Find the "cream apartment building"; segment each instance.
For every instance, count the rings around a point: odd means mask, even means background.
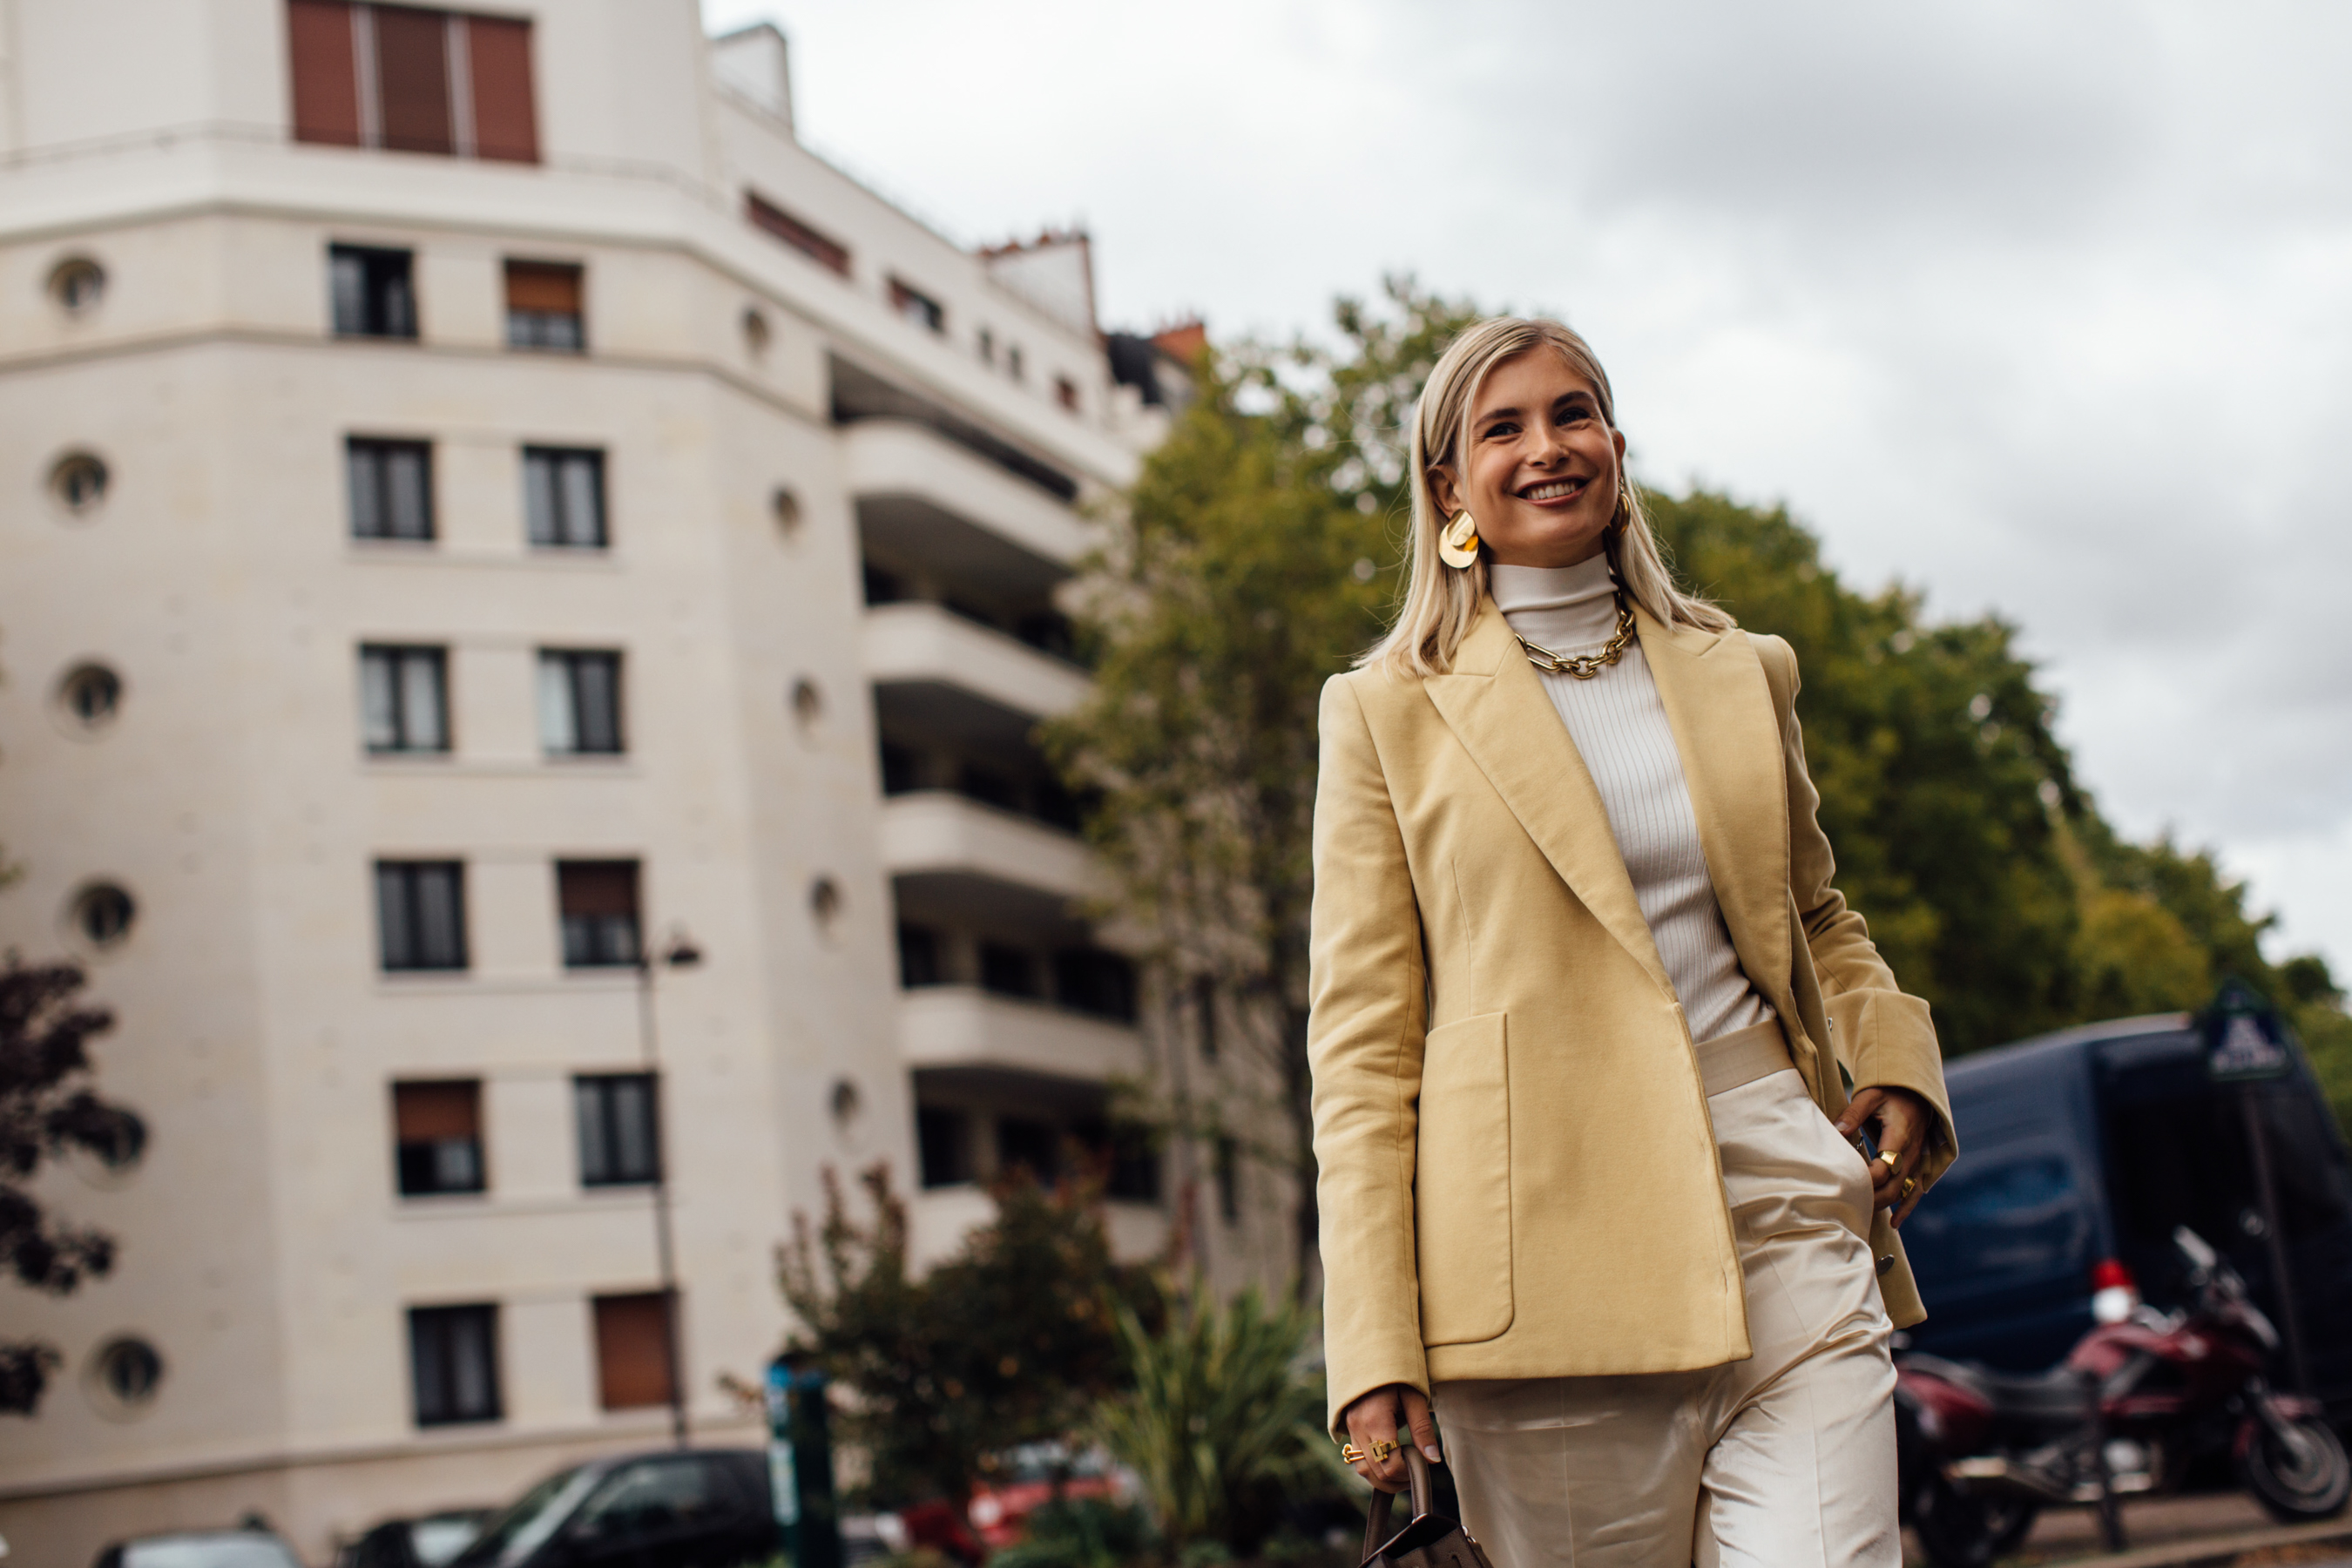
[[[691,0],[518,0],[477,13],[332,0],[0,0],[0,842],[25,874],[0,894],[0,948],[80,958],[120,1025],[98,1047],[103,1089],[146,1118],[149,1150],[132,1172],[52,1171],[46,1194],[121,1242],[114,1274],[59,1301],[0,1287],[7,1332],[47,1337],[65,1357],[37,1418],[0,1418],[0,1527],[17,1562],[81,1565],[108,1539],[262,1513],[314,1561],[383,1514],[500,1500],[574,1455],[668,1441],[670,1307],[696,1441],[759,1440],[723,1379],[754,1383],[787,1330],[771,1250],[821,1198],[821,1173],[890,1161],[931,1257],[988,1211],[980,1183],[1005,1163],[1054,1164],[1077,1138],[1113,1152],[1113,1235],[1130,1254],[1161,1246],[1171,1201],[1151,1159],[1108,1133],[1105,1083],[1151,1070],[1130,969],[1076,912],[1098,879],[1029,731],[1086,690],[1055,596],[1092,542],[1087,503],[1126,482],[1166,421],[1150,344],[1097,332],[1082,237],[974,254],[950,244],[795,142],[782,39],[768,28],[706,41]],[[1223,1162],[1205,1244],[1238,1257],[1259,1217]],[[678,1291],[666,1296],[655,1221],[666,1194]]]

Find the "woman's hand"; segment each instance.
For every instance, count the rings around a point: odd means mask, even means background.
[[[1379,1389],[1357,1400],[1344,1412],[1344,1423],[1350,1444],[1369,1456],[1378,1442],[1394,1443],[1399,1426],[1410,1426],[1412,1440],[1433,1464],[1443,1460],[1428,1398],[1407,1385],[1396,1384]],[[1408,1463],[1399,1450],[1376,1462],[1368,1457],[1354,1463],[1355,1471],[1377,1489],[1391,1493],[1403,1492],[1409,1485]]]
[[[1874,1138],[1882,1157],[1870,1163],[1875,1208],[1895,1208],[1892,1224],[1899,1227],[1927,1191],[1915,1176],[1924,1159],[1926,1141],[1934,1123],[1932,1114],[1917,1094],[1900,1088],[1869,1087],[1859,1089],[1835,1124],[1838,1134],[1851,1141],[1856,1130],[1874,1119],[1879,1123]],[[1882,1156],[1894,1152],[1898,1158],[1890,1165]]]

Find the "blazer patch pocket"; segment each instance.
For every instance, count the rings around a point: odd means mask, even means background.
[[[1496,1013],[1462,1019],[1433,1031],[1426,1037],[1419,1107],[1416,1175],[1417,1264],[1421,1286],[1423,1338],[1427,1345],[1481,1342],[1507,1331],[1514,1318],[1511,1202],[1511,1134],[1505,1014]]]

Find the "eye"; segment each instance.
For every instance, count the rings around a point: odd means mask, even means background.
[[[1519,426],[1516,421],[1506,420],[1496,422],[1487,426],[1484,432],[1484,438],[1490,439],[1504,437],[1515,436],[1519,433]]]

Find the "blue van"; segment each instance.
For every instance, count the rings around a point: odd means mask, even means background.
[[[2093,1324],[2094,1276],[2121,1264],[2151,1303],[2175,1305],[2180,1268],[2169,1238],[2184,1224],[2224,1252],[2284,1331],[2248,1126],[2261,1121],[2311,1386],[2337,1424],[2352,1417],[2352,1159],[2307,1064],[2297,1051],[2284,1077],[2252,1083],[2215,1081],[2208,1075],[2203,1038],[2187,1015],[2164,1015],[2085,1026],[1949,1061],[1945,1068],[1962,1155],[1905,1224],[1902,1235],[1930,1317],[1908,1334],[1909,1348],[2018,1372],[2037,1371],[2059,1362]],[[2283,1387],[2294,1381],[2284,1352],[2271,1375]]]

